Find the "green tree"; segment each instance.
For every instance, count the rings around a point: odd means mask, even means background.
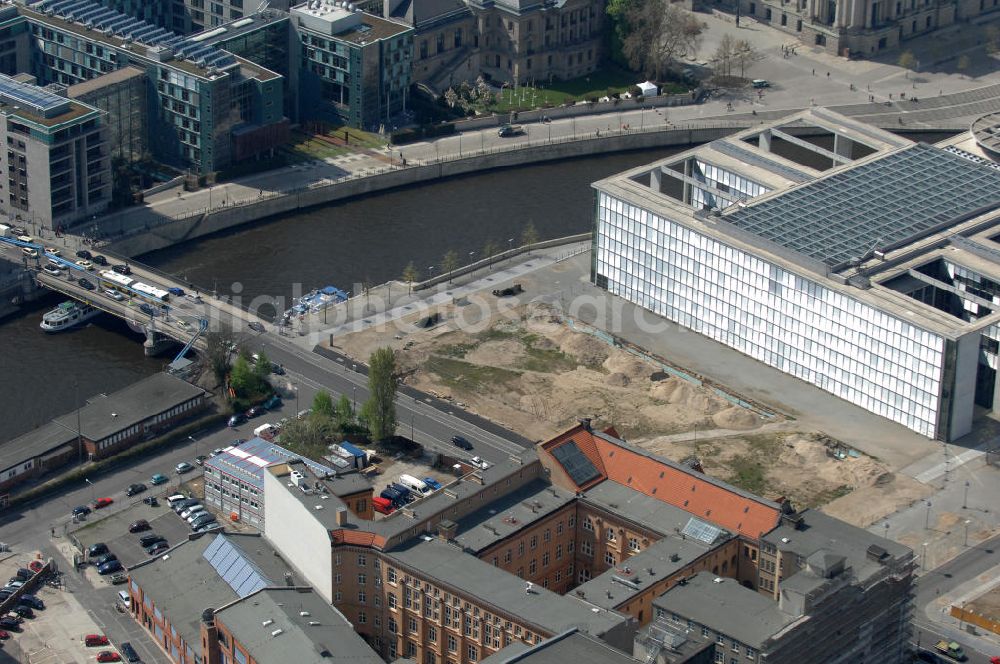
[[[259,354],[254,366],[254,375],[258,378],[260,383],[264,383],[267,381],[267,377],[272,373],[272,364],[267,355],[262,350]]]
[[[451,282],[451,273],[458,269],[460,264],[457,252],[453,250],[449,250],[442,259],[442,271],[447,274],[449,274],[449,282]]]
[[[312,404],[312,410],[311,417],[321,417],[331,419],[335,419],[336,413],[333,401],[329,392],[325,390],[320,390],[315,394]]]
[[[608,51],[611,61],[622,67],[628,66],[628,59],[624,56],[622,48],[625,37],[628,32],[627,11],[634,0],[607,0],[605,11],[610,21],[611,29],[606,32],[608,40]]]
[[[397,386],[395,359],[393,351],[386,346],[375,350],[369,358],[369,367],[368,384],[370,396],[363,408],[363,416],[374,440],[383,440],[393,436],[396,426],[395,397]]]
[[[913,69],[917,65],[917,60],[912,51],[906,50],[900,54],[896,64],[907,70]],[[908,77],[908,70],[905,75]]]
[[[413,282],[417,281],[420,275],[412,261],[411,260],[404,269],[402,276],[403,281],[407,282],[409,289],[409,293],[412,294],[412,288]]]
[[[230,374],[230,385],[235,392],[238,398],[247,398],[254,394],[257,383],[257,378],[247,359],[241,354],[236,360],[233,365]]]
[[[346,394],[342,394],[335,407],[334,419],[337,429],[344,433],[349,433],[356,430],[356,423],[355,414],[350,400]]]
[[[528,222],[522,232],[521,241],[522,245],[526,247],[530,251],[533,245],[539,241],[539,235],[532,222]]]
[[[228,336],[219,331],[210,331],[205,334],[206,348],[206,355],[211,370],[216,379],[218,385],[223,385],[230,368],[230,357],[229,340]]]
[[[297,453],[310,458],[319,459],[327,452],[327,446],[336,439],[337,435],[333,421],[328,418],[309,418],[303,419],[292,419],[282,429],[280,443],[285,447]]]

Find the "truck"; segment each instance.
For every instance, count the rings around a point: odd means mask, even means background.
[[[956,661],[963,662],[967,660],[968,658],[960,644],[954,641],[940,640],[935,644],[934,649],[940,653]]]
[[[403,495],[389,484],[385,489],[381,491],[379,497],[388,501],[396,508],[400,507],[406,504],[406,501]]]
[[[377,496],[373,498],[373,507],[376,512],[386,515],[391,514],[395,509],[393,502],[389,499],[381,496]]]
[[[498,129],[498,137],[509,137],[519,135],[525,133],[524,128],[520,125],[505,124]]]

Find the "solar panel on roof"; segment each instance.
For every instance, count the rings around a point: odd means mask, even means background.
[[[246,558],[242,551],[223,535],[217,535],[205,550],[203,556],[239,597],[245,597],[259,589],[273,584],[253,563]]]
[[[694,517],[691,517],[682,530],[684,535],[708,544],[713,544],[719,537],[723,533],[722,529]]]
[[[933,233],[973,213],[1000,204],[1000,173],[964,159],[959,156],[925,144],[916,145],[791,190],[779,196],[726,214],[724,219],[738,228],[821,261],[832,268],[838,269],[862,258],[873,249],[887,250]]]
[[[571,440],[553,449],[552,453],[577,485],[580,487],[601,474],[593,464],[581,451],[575,441]]]

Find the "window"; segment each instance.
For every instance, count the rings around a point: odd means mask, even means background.
[[[392,593],[388,593],[387,596],[388,607],[391,609],[396,609],[398,605],[398,601],[396,595]]]
[[[411,633],[417,633],[418,629],[417,626],[417,622],[415,617],[410,617],[408,621],[408,631]]]
[[[586,540],[581,542],[580,550],[582,554],[588,557],[593,556],[593,546],[592,542]]]
[[[389,583],[397,583],[397,571],[393,568],[389,567],[387,570],[387,578]]]
[[[427,632],[427,640],[432,643],[436,643],[437,639],[437,628],[434,626],[429,626]]]
[[[358,602],[362,604],[366,604],[366,595],[365,591],[359,591],[358,594]]]
[[[607,551],[604,559],[606,564],[610,566],[615,566],[616,562],[613,552]]]
[[[594,526],[592,521],[589,516],[584,518],[582,525],[583,530],[594,532]]]
[[[366,574],[362,573],[358,574],[358,584],[361,585],[366,585]]]
[[[467,651],[467,661],[474,662],[478,660],[478,648],[474,645],[469,644]]]
[[[609,528],[606,532],[606,537],[609,542],[615,542],[616,540],[616,535],[613,529]]]
[[[358,623],[361,624],[366,624],[367,622],[367,617],[365,612],[364,611],[360,611],[358,615]]]
[[[357,558],[357,563],[359,567],[366,567],[366,556],[363,554],[359,554]]]
[[[450,633],[447,637],[447,648],[449,652],[457,652],[457,643],[456,638],[452,635]]]
[[[630,537],[629,540],[629,547],[631,551],[636,552],[640,551],[640,544],[638,538]]]
[[[397,633],[397,624],[394,618],[389,617],[387,623],[387,628],[389,633],[393,634]]]

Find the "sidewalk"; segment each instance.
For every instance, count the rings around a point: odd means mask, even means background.
[[[950,610],[952,606],[961,607],[965,604],[1000,586],[1000,567],[996,567],[958,586],[950,592],[938,596],[925,607],[925,617],[936,626],[944,627],[960,634],[960,643],[983,653],[1000,653],[1000,635],[973,625],[974,632],[969,631],[970,625],[952,616]]]

